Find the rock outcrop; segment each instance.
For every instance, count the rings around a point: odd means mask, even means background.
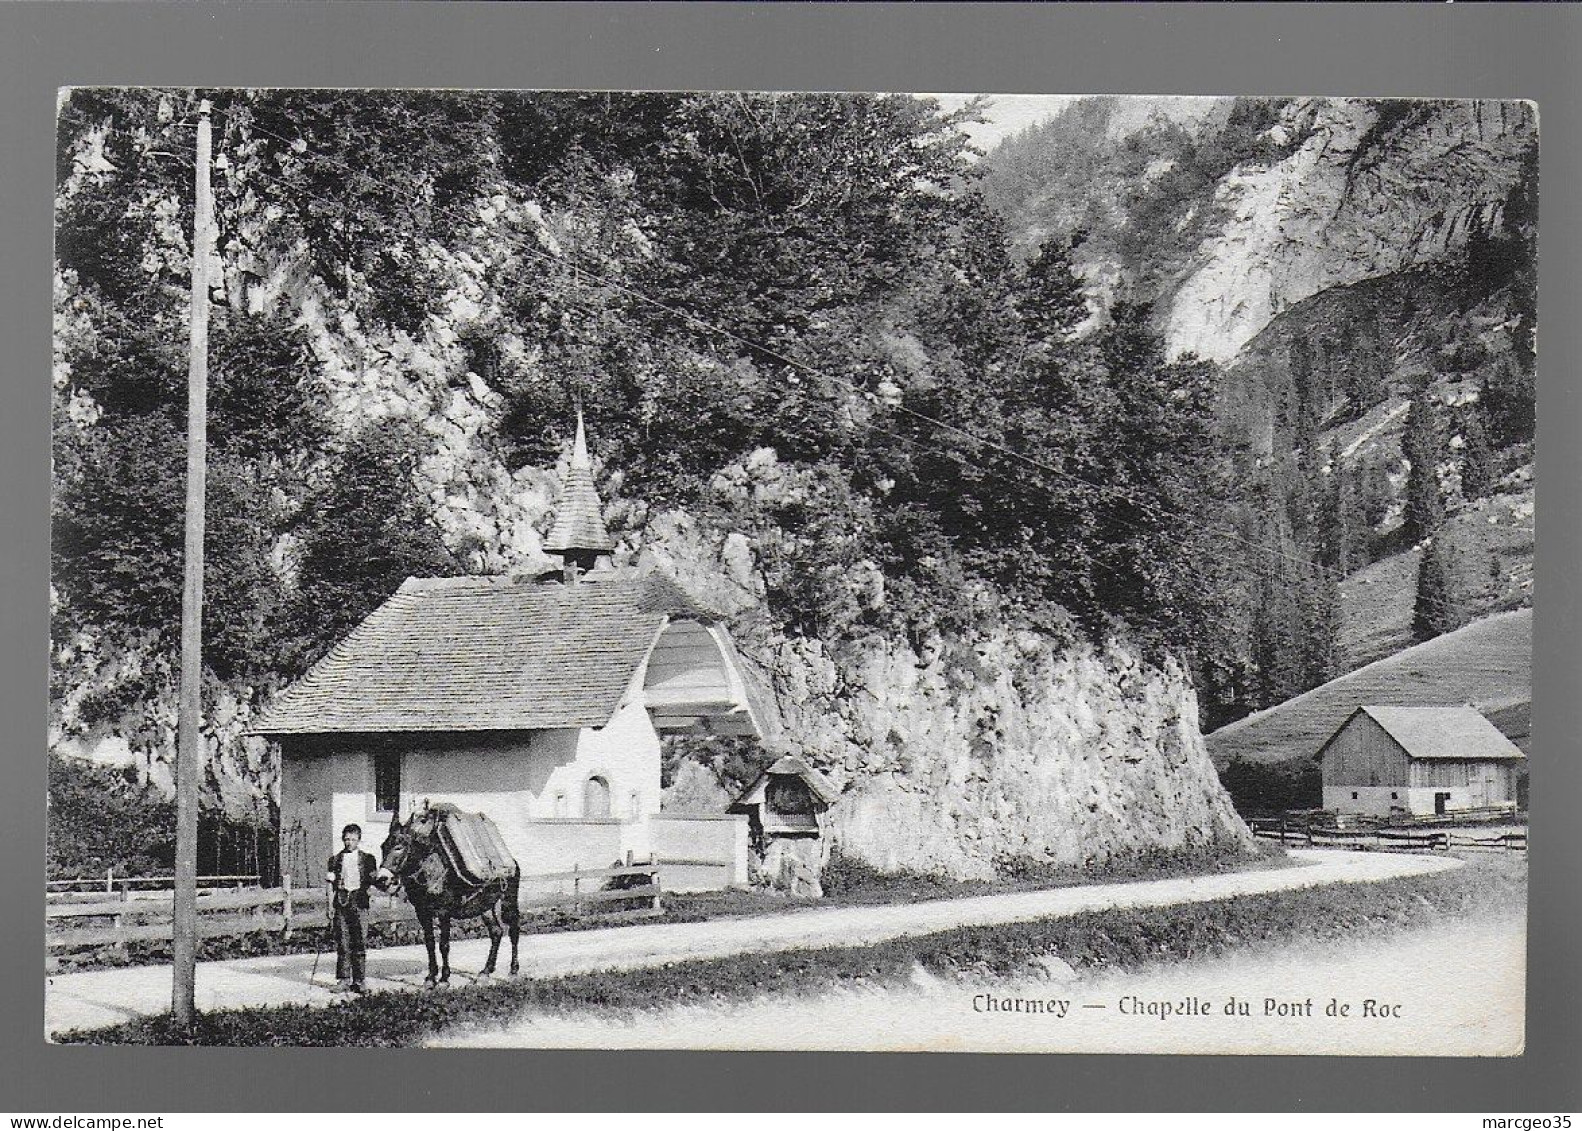
[[[655,518],[646,557],[732,615],[732,631],[774,724],[770,746],[801,756],[843,790],[830,814],[838,846],[875,866],[977,879],[1022,862],[1079,866],[1121,855],[1208,845],[1247,848],[1251,838],[1220,785],[1199,732],[1195,691],[1176,664],[1150,665],[1118,643],[1098,648],[992,622],[965,639],[935,636],[917,648],[905,640],[879,634],[836,650],[777,632],[764,614],[745,539],[710,535],[685,515],[670,513]]]
[[[1229,362],[1276,316],[1319,293],[1440,261],[1501,226],[1507,196],[1519,179],[1538,128],[1531,103],[1459,100],[1102,98],[1083,99],[987,156],[986,196],[1005,217],[1015,248],[1026,255],[1050,237],[1083,236],[1072,254],[1095,311],[1107,310],[1117,296],[1151,302],[1169,354]]]
[[[793,690],[780,698],[801,753],[847,789],[832,811],[838,844],[875,865],[977,877],[1020,860],[1077,866],[1130,853],[1180,849],[1216,842],[1245,846],[1248,835],[1211,767],[1198,727],[1195,695],[1178,668],[1150,668],[1122,648],[1059,647],[1037,634],[996,628],[970,641],[940,642],[922,656],[896,641],[876,641],[843,673],[829,659],[787,647],[793,669],[778,674]]]
[[[1530,104],[1493,102],[1383,103],[1346,99],[1299,99],[1288,107],[1274,133],[1303,141],[1287,158],[1267,167],[1236,168],[1219,183],[1214,201],[1226,216],[1182,279],[1162,295],[1166,347],[1173,357],[1188,353],[1218,361],[1229,361],[1280,312],[1320,292],[1428,264],[1459,250],[1473,236],[1497,229],[1505,200],[1521,171],[1518,155],[1537,127]]]

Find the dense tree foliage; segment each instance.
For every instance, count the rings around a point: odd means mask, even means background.
[[[1424,545],[1417,573],[1411,633],[1415,642],[1424,642],[1460,626],[1458,605],[1455,596],[1449,546],[1444,538],[1432,538]]]
[[[283,673],[296,676],[322,647],[322,641],[342,638],[408,576],[433,576],[460,572],[459,565],[409,489],[417,454],[415,431],[410,425],[394,424],[366,429],[352,436],[334,459],[323,484],[308,497],[293,531],[297,540],[297,583],[287,605],[282,630],[293,629],[301,635],[298,640],[281,639]]]
[[[1460,464],[1461,493],[1465,499],[1476,500],[1489,494],[1497,477],[1494,457],[1484,420],[1485,413],[1480,402],[1464,415],[1460,429],[1462,441]]]
[[[215,97],[227,165],[219,194],[222,243],[243,301],[292,265],[308,291],[366,328],[407,335],[444,313],[445,266],[434,245],[473,254],[464,205],[484,191],[555,206],[545,232],[507,231],[517,243],[487,285],[498,322],[471,326],[472,362],[503,394],[502,434],[518,462],[545,463],[561,440],[573,396],[598,419],[600,445],[630,493],[651,503],[727,506],[759,535],[777,614],[802,631],[841,636],[885,623],[949,623],[961,579],[981,576],[1030,610],[1065,607],[1097,627],[1111,621],[1189,648],[1215,595],[1196,562],[1215,481],[1208,367],[1165,364],[1143,309],[1116,311],[1108,329],[1074,342],[1087,310],[1063,245],[1017,269],[998,221],[971,190],[964,136],[926,100],[885,96],[379,96],[267,91]],[[90,401],[98,417],[61,435],[72,448],[58,527],[60,605],[83,624],[167,627],[174,621],[180,512],[181,277],[186,168],[179,158],[193,106],[188,96],[122,94],[71,101],[62,136],[76,159],[102,145],[106,164],[67,177],[61,263],[80,299],[115,317],[137,308],[160,330],[129,325],[108,357],[101,325],[64,362],[63,398]],[[215,393],[218,524],[211,587],[243,603],[217,610],[222,676],[293,671],[410,570],[442,568],[447,558],[407,485],[420,438],[328,434],[315,362],[281,309],[222,310]],[[760,447],[806,476],[809,494],[745,504],[710,494],[711,476]],[[869,559],[898,581],[896,606],[878,612],[850,593],[849,573]],[[532,362],[501,360],[490,339],[506,327],[527,341]],[[107,219],[133,194],[151,217],[145,225]],[[289,568],[273,568],[280,534],[289,534]],[[161,578],[155,600],[129,576]]]
[[[1413,390],[1413,397],[1407,415],[1402,445],[1404,457],[1409,461],[1403,528],[1405,540],[1415,542],[1430,536],[1438,529],[1444,517],[1444,502],[1437,468],[1446,448],[1438,410],[1425,377]]]
[[[1230,761],[1219,773],[1221,782],[1236,802],[1238,812],[1247,817],[1280,815],[1293,810],[1316,809],[1322,805],[1322,780],[1320,767],[1316,759],[1301,759],[1280,763],[1261,763],[1237,758]]]
[[[139,784],[135,768],[103,766],[51,753],[48,760],[45,872],[47,879],[100,879],[111,873],[118,877],[170,876],[174,865],[175,803],[152,784]],[[251,822],[236,822],[214,813],[204,813],[198,823],[197,864],[199,876],[260,874],[266,887],[278,884],[278,852],[273,831]]]
[[[150,787],[141,786],[116,769],[87,765],[52,754],[48,762],[48,820],[46,851],[46,875],[52,877],[103,876],[110,868],[122,875],[167,874],[173,866],[175,850],[170,835],[175,823],[174,803]]]
[[[55,637],[63,643],[84,630],[97,639],[99,656],[152,640],[157,653],[173,655],[179,622],[185,463],[187,252],[191,218],[191,142],[196,96],[159,91],[74,91],[61,113],[61,189],[57,211],[58,291],[53,566]],[[205,659],[218,679],[260,686],[290,671],[302,638],[320,652],[345,618],[327,618],[308,596],[344,578],[323,575],[314,537],[322,511],[303,512],[304,503],[320,501],[313,481],[341,445],[330,420],[320,357],[297,306],[256,294],[268,275],[273,288],[300,270],[333,287],[361,286],[368,250],[400,231],[414,237],[412,216],[391,212],[390,197],[353,178],[336,185],[309,177],[293,142],[262,133],[258,122],[286,118],[311,133],[321,119],[296,103],[310,96],[282,93],[217,98],[217,148],[227,159],[214,178],[221,263],[211,326],[206,544]],[[442,152],[424,156],[400,96],[378,105],[393,121],[367,120],[358,128],[387,130],[384,164],[364,162],[368,174],[394,179],[402,161],[438,162],[449,136],[432,120],[423,127]],[[367,595],[384,596],[391,574],[377,550],[354,565],[363,602],[336,600],[334,608],[367,608]],[[304,521],[310,529],[305,560],[282,569],[282,542]],[[356,146],[349,118],[336,137],[346,153]],[[372,235],[354,239],[343,232],[354,214]],[[401,275],[380,292],[410,291],[412,280]],[[370,318],[391,313],[386,303],[367,301]],[[440,181],[457,176],[453,165],[432,165]],[[396,473],[389,489],[410,491],[410,479]],[[347,252],[330,264],[326,248]],[[416,101],[433,113],[444,103]]]
[[[1339,638],[1340,624],[1339,594],[1336,575],[1311,558],[1311,549],[1289,541],[1282,556],[1267,560],[1259,571],[1251,596],[1251,678],[1249,690],[1250,706],[1256,709],[1270,707],[1333,678],[1340,672]]]
[[[1492,440],[1500,447],[1531,440],[1536,432],[1536,370],[1504,358],[1491,374],[1485,377],[1481,385],[1480,398]]]

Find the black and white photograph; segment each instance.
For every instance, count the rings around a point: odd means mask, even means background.
[[[1528,800],[1553,752],[1532,744],[1539,110],[1523,100],[902,92],[345,89],[73,86],[58,92],[54,216],[47,799],[44,868],[44,1039],[52,1044],[1519,1057],[1526,1044]],[[1564,852],[1563,829],[1541,828],[1533,852]]]

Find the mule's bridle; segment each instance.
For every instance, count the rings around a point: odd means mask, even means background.
[[[416,854],[412,851],[413,847],[421,838],[410,826],[402,826],[402,848],[401,871],[382,866],[380,870],[388,875],[392,893],[405,896],[404,888],[407,877],[416,873],[417,869],[411,865]],[[429,854],[435,851],[434,846],[428,845]]]

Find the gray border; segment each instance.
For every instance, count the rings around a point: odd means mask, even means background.
[[[1545,486],[1537,571],[1543,611],[1537,630],[1538,847],[1533,864],[1528,1055],[1512,1061],[1327,1060],[1252,1058],[499,1053],[60,1049],[40,1042],[41,988],[29,975],[5,980],[1,1103],[41,1111],[318,1110],[726,1109],[1453,1110],[1537,1114],[1579,1107],[1574,1051],[1582,1045],[1578,881],[1566,807],[1582,802],[1581,767],[1560,737],[1582,731],[1574,653],[1576,578],[1562,566],[1582,555],[1569,489],[1578,479],[1579,398],[1571,374],[1579,351],[1578,224],[1581,12],[1557,6],[1239,6],[565,5],[561,6],[63,4],[0,4],[0,282],[5,402],[0,462],[5,537],[0,543],[5,672],[0,687],[13,744],[5,768],[4,874],[0,950],[26,970],[40,968],[38,859],[43,829],[48,486],[49,277],[54,95],[59,84],[852,89],[1485,96],[1536,99],[1542,109],[1541,478]]]

